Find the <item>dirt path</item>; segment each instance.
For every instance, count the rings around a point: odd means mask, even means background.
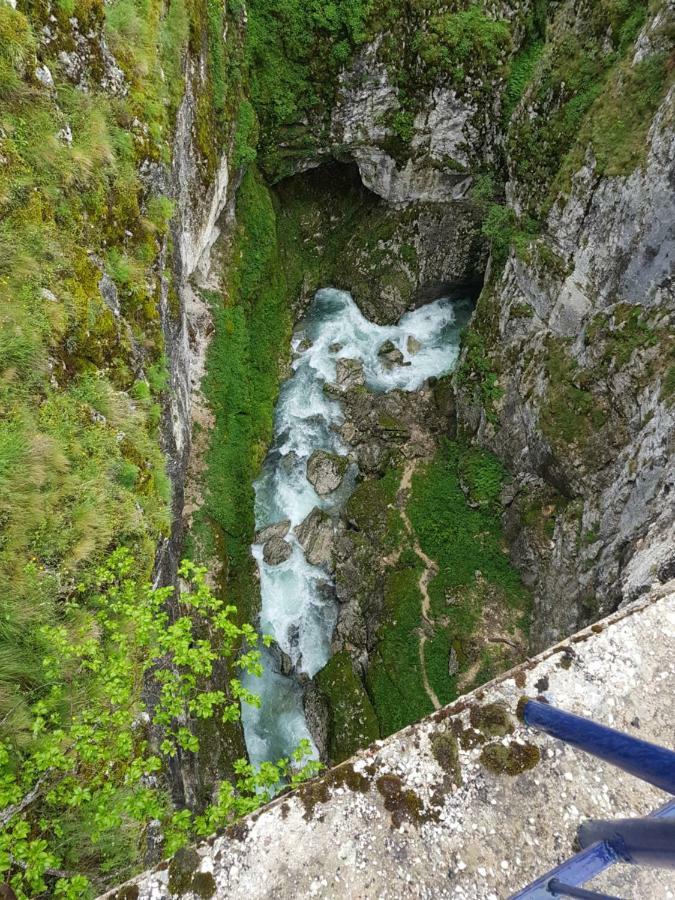
[[[406,463],[397,494],[397,499],[400,512],[406,531],[413,540],[413,548],[416,555],[424,565],[424,569],[418,581],[418,585],[422,599],[421,608],[422,617],[427,625],[433,626],[433,620],[431,616],[431,607],[428,589],[428,585],[438,571],[436,563],[426,555],[422,549],[416,536],[406,510],[406,501],[409,494],[413,474],[417,466],[417,460],[413,460]],[[441,708],[441,704],[428,679],[424,649],[428,636],[423,625],[419,630],[419,655],[424,688],[435,710]]]

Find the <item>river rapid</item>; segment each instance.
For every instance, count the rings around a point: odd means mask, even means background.
[[[285,539],[293,551],[285,561],[272,566],[263,560],[263,544],[253,544],[252,551],[258,566],[261,594],[260,632],[271,636],[293,665],[292,675],[281,675],[278,652],[264,651],[262,677],[246,676],[244,685],[262,699],[259,708],[244,703],[242,717],[247,748],[252,764],[288,757],[304,737],[313,745],[303,711],[301,679],[314,676],[327,662],[337,615],[337,607],[330,575],[322,568],[309,564],[294,531],[316,506],[337,517],[355,486],[358,473],[355,463],[349,463],[339,488],[326,496],[319,496],[307,477],[307,461],[314,451],[321,450],[347,457],[347,450],[336,433],[344,418],[339,400],[324,390],[324,385],[335,383],[338,358],[361,360],[367,389],[376,392],[417,390],[428,378],[441,376],[453,370],[458,357],[460,335],[471,313],[470,301],[441,298],[403,316],[395,326],[381,326],[367,321],[348,292],[330,288],[319,290],[293,336],[293,374],[282,384],[275,412],[273,442],[254,487],[257,530],[285,520],[291,524]],[[377,352],[389,340],[400,353],[401,364],[390,365]]]

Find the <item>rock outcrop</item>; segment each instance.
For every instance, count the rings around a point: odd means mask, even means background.
[[[326,567],[330,572],[333,568],[333,551],[335,535],[335,525],[331,517],[316,506],[295,530],[296,536],[303,548],[307,561],[312,565]]]
[[[641,594],[671,568],[673,557],[673,411],[672,358],[675,291],[673,287],[675,136],[672,126],[675,91],[671,88],[644,129],[644,145],[630,162],[617,165],[618,174],[607,175],[608,164],[597,157],[590,140],[580,148],[580,167],[571,173],[569,188],[559,193],[538,237],[530,240],[525,253],[512,250],[501,273],[493,272],[476,313],[473,342],[465,349],[458,376],[459,420],[482,444],[496,451],[518,477],[519,491],[506,508],[513,558],[535,588],[534,642],[540,648]],[[655,66],[663,53],[663,10],[645,26],[623,76],[625,84],[638,64],[651,56]],[[527,188],[510,158],[511,179],[507,193],[515,211],[525,205]],[[548,114],[528,107],[528,95],[537,96],[536,78],[514,119]],[[560,29],[571,27],[563,9],[557,22]]]
[[[338,489],[342,482],[348,463],[345,457],[322,450],[317,450],[312,453],[307,462],[307,477],[319,496],[324,497]]]
[[[282,538],[277,535],[273,535],[265,543],[263,549],[263,558],[265,563],[269,565],[278,565],[289,559],[292,554],[292,546]]]

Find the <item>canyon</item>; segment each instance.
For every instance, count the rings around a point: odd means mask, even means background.
[[[106,556],[122,546],[134,554],[133,578],[174,591],[165,602],[171,622],[180,619],[190,588],[178,569],[184,557],[203,567],[212,594],[273,640],[261,650],[264,675],[241,675],[246,690],[262,697],[260,709],[238,692],[239,663],[254,643],[245,631],[234,656],[215,659],[197,690],[242,704],[242,721],[179,712],[189,738],[162,759],[158,778],[170,809],[202,813],[237,775],[239,759],[273,763],[306,738],[312,756],[331,766],[412,724],[521,662],[665,585],[675,576],[673,499],[674,293],[672,280],[675,156],[672,5],[664,0],[633,4],[610,0],[513,0],[445,5],[429,0],[331,4],[191,1],[33,4],[0,0],[3,117],[0,123],[3,290],[3,429],[3,585],[14,600],[6,640],[25,654],[8,668],[7,739],[16,762],[42,727],[48,686],[38,679],[42,627],[85,629],[98,600],[73,613]],[[166,853],[164,823],[112,856],[117,879]],[[150,666],[138,690],[148,716],[143,739],[160,755],[167,726],[151,719],[162,691]],[[97,890],[110,886],[97,846],[86,853]],[[66,851],[62,869],[80,871],[75,840]],[[211,634],[211,622],[194,614],[198,635]]]

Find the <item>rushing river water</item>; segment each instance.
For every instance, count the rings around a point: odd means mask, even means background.
[[[469,301],[440,299],[403,316],[395,326],[379,326],[366,320],[349,294],[332,288],[318,291],[308,313],[293,336],[293,375],[282,385],[275,412],[274,440],[255,485],[257,529],[288,519],[292,525],[285,539],[292,547],[291,557],[278,565],[268,565],[263,559],[263,546],[255,543],[252,548],[260,573],[261,601],[260,632],[271,635],[291,660],[297,671],[313,677],[326,663],[330,654],[330,644],[338,613],[329,575],[321,568],[309,564],[293,531],[316,506],[333,513],[342,507],[355,485],[356,467],[351,464],[338,490],[321,498],[306,477],[307,459],[318,448],[345,456],[347,452],[336,431],[343,419],[340,403],[323,391],[324,384],[335,382],[337,358],[362,360],[366,384],[373,391],[383,392],[394,389],[416,391],[428,377],[444,375],[453,368],[457,360],[460,334],[472,310]],[[261,708],[243,705],[242,716],[248,753],[253,764],[288,756],[303,737],[311,740],[303,714],[302,689],[296,678],[280,674],[272,651],[264,653],[264,676],[245,678],[246,686],[262,698]],[[386,368],[377,351],[388,339],[402,352],[405,364]],[[418,341],[417,352],[409,352],[409,337]]]

